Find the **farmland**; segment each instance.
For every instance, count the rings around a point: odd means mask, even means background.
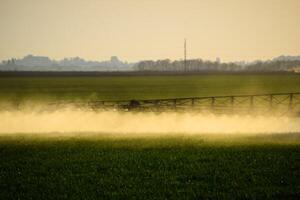
[[[76,100],[80,101],[91,100],[119,100],[142,99],[169,98],[191,97],[200,96],[234,95],[243,94],[293,92],[300,92],[300,75],[290,74],[278,74],[268,75],[264,74],[252,75],[242,74],[244,75],[225,75],[219,74],[217,75],[190,75],[186,76],[182,75],[166,76],[113,76],[79,77],[0,77],[0,101],[13,101],[32,100],[43,101],[66,100]]]
[[[133,135],[102,133],[60,133],[58,129],[57,132],[33,134],[21,133],[8,134],[4,132],[0,134],[0,199],[264,199],[299,199],[300,183],[300,138],[299,133],[290,133],[286,132],[273,134],[260,133],[247,135],[231,134],[210,135],[206,133],[194,135],[189,135],[185,133],[160,135],[161,134]],[[32,76],[24,77],[0,77],[0,102],[18,103],[23,101],[42,102],[61,100],[73,100],[78,101],[103,100],[147,99],[247,94],[264,93],[300,92],[300,76],[293,74],[234,74],[209,75],[180,75],[168,76],[164,75],[142,76],[108,76],[36,77]],[[115,126],[121,125],[115,122]],[[60,117],[58,121],[64,120]],[[80,120],[73,116],[73,119]]]
[[[247,137],[234,139],[230,138],[212,139],[201,137],[172,136],[168,137],[145,138],[141,137],[133,138],[119,138],[104,136],[89,138],[48,138],[38,137],[24,138],[20,136],[0,137],[0,154],[1,158],[0,167],[0,199],[113,199],[200,199],[260,199],[264,198],[273,199],[299,199],[299,191],[300,157],[299,135],[295,134],[287,135]]]

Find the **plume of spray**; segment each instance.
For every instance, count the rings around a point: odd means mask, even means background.
[[[194,135],[201,134],[231,134],[284,133],[295,133],[300,132],[300,119],[295,117],[279,117],[271,116],[223,115],[218,115],[190,112],[165,112],[161,113],[145,112],[136,112],[101,111],[97,112],[89,110],[85,110],[70,106],[61,109],[49,110],[46,106],[34,107],[31,106],[20,109],[0,110],[0,134],[7,134],[18,133],[41,134],[45,135],[53,133],[64,135],[70,135],[78,133],[102,133],[113,134],[136,135],[151,134],[155,135],[168,134],[190,134]]]

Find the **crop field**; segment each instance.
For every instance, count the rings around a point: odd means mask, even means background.
[[[5,111],[2,106],[0,113],[0,199],[300,199],[300,138],[298,118],[289,119],[285,118],[275,119],[228,116],[215,117],[210,115],[205,122],[206,116],[166,114],[146,114],[88,113],[81,111],[42,112],[34,113],[30,111]],[[279,93],[300,92],[300,76],[293,74],[240,74],[219,74],[215,75],[132,76],[50,77],[0,77],[0,103],[18,104],[24,102],[48,102],[65,100],[69,101],[150,99],[269,93]],[[232,129],[236,133],[229,133]],[[239,126],[234,129],[235,124]]]
[[[208,139],[201,137],[189,137],[179,136],[148,138],[116,138],[103,136],[99,138],[54,138],[50,139],[37,137],[27,138],[20,136],[1,137],[0,142],[0,154],[1,158],[0,167],[0,199],[7,199],[264,199],[299,199],[300,193],[299,175],[300,171],[300,150],[299,135],[285,135],[254,137],[247,137],[232,139]]]
[[[255,75],[225,75],[219,74],[217,75],[190,75],[186,76],[182,75],[166,76],[109,76],[87,77],[0,77],[0,100],[5,101],[39,100],[43,101],[66,100],[120,100],[143,99],[170,98],[192,97],[205,96],[231,95],[265,93],[279,93],[300,92],[300,75],[290,74],[283,74],[267,75],[263,74]]]

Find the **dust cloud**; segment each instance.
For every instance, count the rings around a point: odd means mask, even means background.
[[[56,133],[68,135],[78,133],[98,133],[121,134],[173,134],[177,133],[192,134],[237,134],[266,133],[293,133],[300,132],[300,118],[291,117],[257,116],[219,115],[196,113],[178,113],[174,112],[156,113],[142,113],[107,111],[98,112],[87,110],[82,110],[70,107],[70,108],[48,111],[45,109],[4,110],[0,111],[0,134],[23,133],[37,134]]]

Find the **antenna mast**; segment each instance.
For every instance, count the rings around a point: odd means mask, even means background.
[[[184,71],[187,71],[186,60],[186,39],[184,39]]]

